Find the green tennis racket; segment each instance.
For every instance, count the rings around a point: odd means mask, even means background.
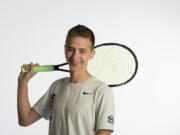
[[[93,59],[89,61],[88,66],[88,70],[93,76],[109,85],[110,87],[114,87],[119,86],[126,84],[132,80],[135,76],[137,72],[138,67],[138,63],[137,58],[135,54],[131,49],[124,45],[116,43],[106,43],[95,46],[96,53]],[[70,72],[69,70],[61,68],[66,65],[68,64],[66,63],[61,63],[63,64],[55,65],[49,65],[35,66],[34,69],[35,72],[39,72],[56,71]],[[23,67],[22,66],[21,71],[23,73],[29,72]]]

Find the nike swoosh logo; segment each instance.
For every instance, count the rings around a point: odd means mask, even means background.
[[[94,93],[83,92],[83,94],[92,94]]]

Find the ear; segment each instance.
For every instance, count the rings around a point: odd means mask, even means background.
[[[94,49],[92,51],[91,50],[90,59],[94,59],[93,58],[95,54],[95,50]]]

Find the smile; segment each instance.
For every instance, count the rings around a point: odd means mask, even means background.
[[[71,62],[72,67],[73,66],[76,66],[81,64],[81,62],[77,63],[75,63]]]

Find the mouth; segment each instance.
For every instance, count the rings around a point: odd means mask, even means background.
[[[81,62],[70,62],[72,66],[77,66],[81,64]]]

